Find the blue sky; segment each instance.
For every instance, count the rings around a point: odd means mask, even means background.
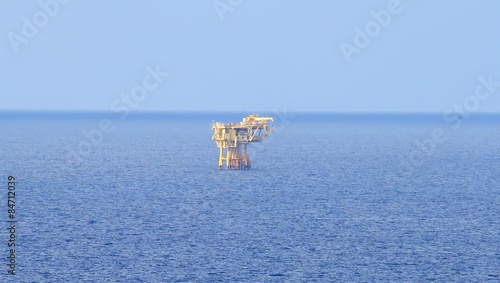
[[[153,1],[85,1],[71,0],[12,1],[0,0],[0,54],[1,110],[110,110],[136,90],[134,110],[255,111],[287,108],[292,111],[371,112],[444,112],[458,104],[468,103],[477,112],[500,112],[500,87],[488,95],[474,101],[475,91],[481,83],[480,77],[500,83],[500,16],[500,2],[492,0],[476,1],[327,1],[201,0]],[[158,68],[169,75],[155,80],[148,70]],[[348,46],[357,51],[347,56],[342,46]],[[146,93],[140,92],[145,80],[150,87]]]

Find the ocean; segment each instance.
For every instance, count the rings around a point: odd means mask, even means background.
[[[4,182],[0,194],[2,229],[0,282],[500,282],[500,115],[476,114],[449,122],[436,114],[347,114],[267,113],[275,116],[275,132],[262,143],[249,145],[252,170],[218,170],[218,150],[212,139],[211,121],[236,122],[251,113],[137,113],[122,117],[103,112],[1,112],[0,117],[0,178]],[[9,229],[8,176],[15,177],[15,234]],[[13,233],[15,237],[15,275],[8,275],[10,249],[7,244]]]

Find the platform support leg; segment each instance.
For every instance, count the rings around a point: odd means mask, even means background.
[[[223,148],[221,145],[219,148],[219,161],[218,163],[219,169],[222,169],[223,165]]]

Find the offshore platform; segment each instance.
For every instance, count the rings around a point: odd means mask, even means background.
[[[248,143],[263,141],[272,131],[272,125],[268,122],[274,122],[273,117],[261,117],[255,113],[245,118],[239,123],[231,123],[225,124],[218,122],[212,124],[212,129],[215,131],[211,140],[215,140],[216,144],[219,149],[219,169],[251,169],[251,163],[247,153],[247,147]]]

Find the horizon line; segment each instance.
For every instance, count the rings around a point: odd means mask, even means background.
[[[152,114],[173,113],[210,114],[215,113],[236,114],[247,113],[251,114],[281,112],[278,110],[256,110],[252,111],[238,110],[233,111],[211,110],[130,110],[129,114]],[[443,115],[446,111],[441,112],[435,111],[310,111],[306,110],[290,111],[286,110],[281,113],[305,114],[386,114],[410,114]],[[0,109],[0,113],[46,113],[59,114],[68,113],[95,113],[120,114],[111,110],[87,110],[83,109],[73,110],[51,109]],[[472,114],[500,115],[500,112],[489,112],[475,111],[473,112],[466,112]],[[461,113],[453,113],[457,115]]]

